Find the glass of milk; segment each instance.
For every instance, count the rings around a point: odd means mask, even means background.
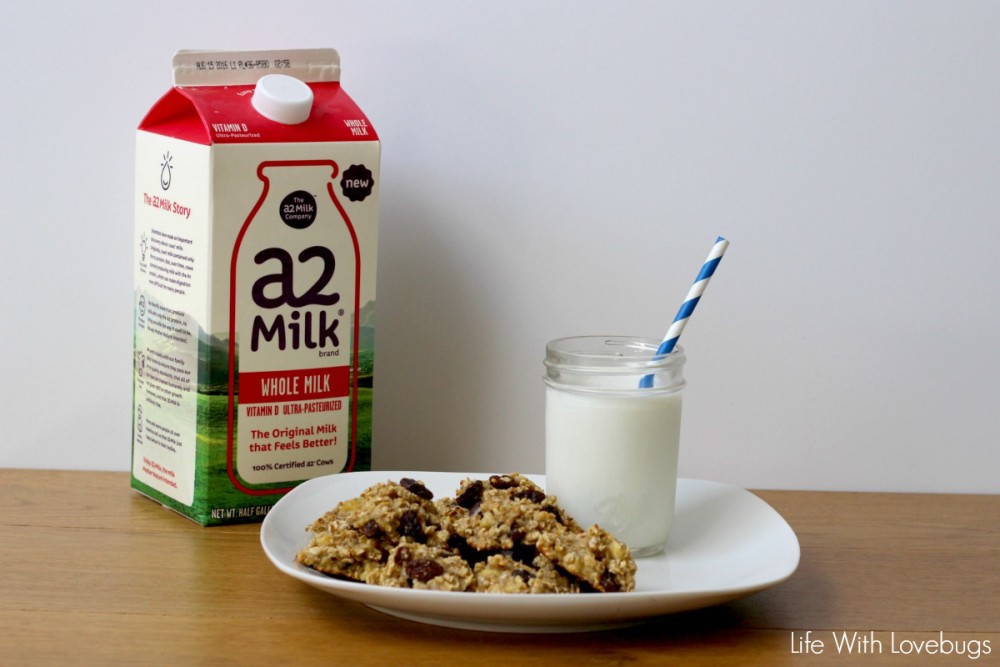
[[[659,340],[626,336],[584,336],[557,339],[547,344],[545,361],[546,373],[546,489],[584,527],[596,523],[628,545],[634,557],[649,556],[663,551],[673,524],[682,401],[684,353],[679,346],[670,354],[656,358]],[[640,384],[646,376],[652,376],[652,386],[641,389]]]

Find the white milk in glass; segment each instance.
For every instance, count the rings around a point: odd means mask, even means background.
[[[637,557],[662,552],[673,524],[682,406],[683,379],[680,374],[684,359],[682,350],[652,362],[656,342],[620,337],[583,337],[552,342],[547,354],[546,401],[546,487],[581,525],[598,524],[626,543]],[[639,387],[640,380],[652,372],[655,386],[645,389]]]

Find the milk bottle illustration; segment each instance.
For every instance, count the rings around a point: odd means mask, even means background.
[[[302,479],[304,470],[312,474],[338,473],[350,464],[355,437],[352,427],[357,391],[357,351],[359,299],[357,288],[360,260],[357,239],[352,223],[334,192],[339,165],[327,160],[262,162],[257,169],[263,193],[240,230],[233,248],[230,278],[229,387],[228,467],[233,483],[246,493],[274,493],[274,484]]]

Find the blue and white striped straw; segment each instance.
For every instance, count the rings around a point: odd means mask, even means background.
[[[688,321],[716,270],[729,244],[728,240],[719,235],[700,271],[675,317],[656,353],[657,358],[670,354],[673,350]],[[652,387],[653,375],[646,375],[641,381],[640,386],[644,388]]]

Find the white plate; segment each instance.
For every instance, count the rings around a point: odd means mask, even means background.
[[[782,517],[758,497],[742,489],[715,482],[687,479],[678,480],[675,522],[665,554],[637,560],[636,591],[624,593],[506,595],[404,589],[363,584],[331,578],[295,563],[295,554],[310,541],[305,527],[339,502],[356,496],[373,483],[409,477],[421,480],[439,497],[453,495],[463,478],[486,479],[487,473],[395,472],[376,471],[339,474],[308,480],[284,496],[267,515],[260,530],[263,550],[278,569],[292,577],[327,592],[409,620],[457,628],[505,632],[578,632],[627,625],[670,613],[710,606],[743,597],[786,580],[798,566],[800,552],[797,537]],[[544,487],[544,476],[527,476]]]

